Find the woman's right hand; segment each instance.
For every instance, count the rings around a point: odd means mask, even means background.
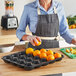
[[[37,36],[33,36],[27,35],[28,36],[24,35],[22,38],[22,40],[26,40],[30,42],[34,47],[35,45],[34,41],[35,43],[36,41],[37,45],[39,40],[41,43],[41,39]]]

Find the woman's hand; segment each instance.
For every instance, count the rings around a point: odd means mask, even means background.
[[[30,42],[34,47],[35,45],[34,41],[35,43],[36,41],[37,45],[39,40],[41,43],[41,39],[40,38],[36,36],[24,35],[22,38],[22,40],[26,40]]]
[[[76,39],[72,39],[71,43],[75,45],[76,45]]]

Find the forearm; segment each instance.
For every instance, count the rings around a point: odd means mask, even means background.
[[[26,31],[25,33],[26,29],[26,28],[28,24],[28,15],[27,6],[25,6],[20,20],[19,26],[16,31],[16,34],[19,40],[25,40],[21,38],[24,37],[22,36],[26,35]]]
[[[72,43],[72,39],[75,37],[72,35],[67,31],[65,33],[61,35],[65,40],[66,42],[71,44]]]

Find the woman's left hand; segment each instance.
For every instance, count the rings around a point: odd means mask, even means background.
[[[76,45],[76,39],[74,39],[76,38],[72,39],[71,43],[75,45]]]

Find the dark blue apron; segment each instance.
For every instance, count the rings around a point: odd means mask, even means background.
[[[31,33],[34,35],[44,37],[57,37],[58,36],[59,28],[59,22],[58,15],[57,15],[55,7],[54,8],[54,14],[52,14],[42,15],[38,13],[38,19],[36,31],[35,33]],[[58,48],[59,46],[59,41],[55,39],[53,40],[48,40],[50,39],[46,40],[43,40],[42,38],[42,44],[39,46],[32,46],[30,42],[28,46],[29,47],[31,47],[36,49],[47,48],[45,49],[50,48]],[[38,7],[38,9],[39,9],[39,8]],[[38,10],[38,12],[39,12],[39,11]]]

